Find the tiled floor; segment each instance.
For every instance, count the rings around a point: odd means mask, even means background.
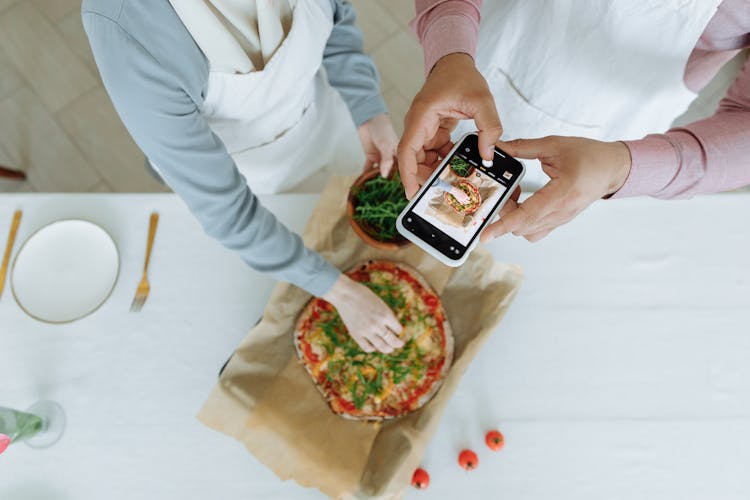
[[[80,14],[80,0],[0,0],[0,127],[0,164],[27,171],[27,182],[0,180],[0,191],[165,191],[163,187],[144,171],[142,155],[123,127],[102,87],[81,23]]]
[[[144,171],[142,154],[132,141],[117,116],[102,86],[80,20],[80,0],[0,0],[0,163],[27,171],[28,180],[24,182],[0,180],[0,192],[29,191],[80,191],[157,192],[167,190]],[[406,26],[414,13],[413,0],[352,0],[358,10],[360,26],[365,34],[365,47],[377,63],[382,75],[382,89],[397,131],[401,133],[403,117],[413,96],[422,85],[422,51]],[[710,114],[739,67],[736,62],[711,84],[686,114],[677,121],[683,122]]]

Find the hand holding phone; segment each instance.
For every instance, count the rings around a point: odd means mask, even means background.
[[[482,160],[478,150],[478,135],[470,132],[462,137],[398,217],[396,226],[399,233],[447,265],[456,267],[464,263],[479,240],[479,235],[509,198],[520,182],[524,173],[524,165],[496,147],[492,163]]]

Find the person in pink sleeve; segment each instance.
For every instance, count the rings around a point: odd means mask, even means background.
[[[427,80],[408,111],[398,156],[407,196],[412,196],[440,155],[451,145],[446,141],[458,120],[473,118],[487,156],[499,136],[544,137],[537,139],[517,139],[497,144],[515,157],[540,160],[545,176],[538,176],[540,189],[522,203],[507,203],[500,220],[489,226],[483,235],[485,241],[510,232],[536,242],[601,198],[646,195],[667,199],[728,190],[750,184],[750,61],[746,64],[712,117],[656,135],[649,132],[666,130],[725,63],[740,50],[750,46],[750,0],[663,2],[590,2],[582,7],[573,0],[556,2],[553,9],[541,0],[495,2],[482,6],[479,0],[417,0],[417,16],[412,24],[424,48]]]

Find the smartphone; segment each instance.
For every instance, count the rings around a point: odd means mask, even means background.
[[[496,147],[493,162],[484,161],[479,154],[477,132],[472,132],[463,136],[397,218],[396,226],[399,233],[448,266],[456,267],[464,263],[478,242],[482,231],[511,196],[523,177],[525,170],[520,162]]]

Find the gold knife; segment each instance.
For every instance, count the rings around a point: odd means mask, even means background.
[[[6,247],[2,263],[0,267],[0,296],[2,296],[5,280],[11,254],[18,228],[20,224],[22,213],[19,209],[14,214]]]

